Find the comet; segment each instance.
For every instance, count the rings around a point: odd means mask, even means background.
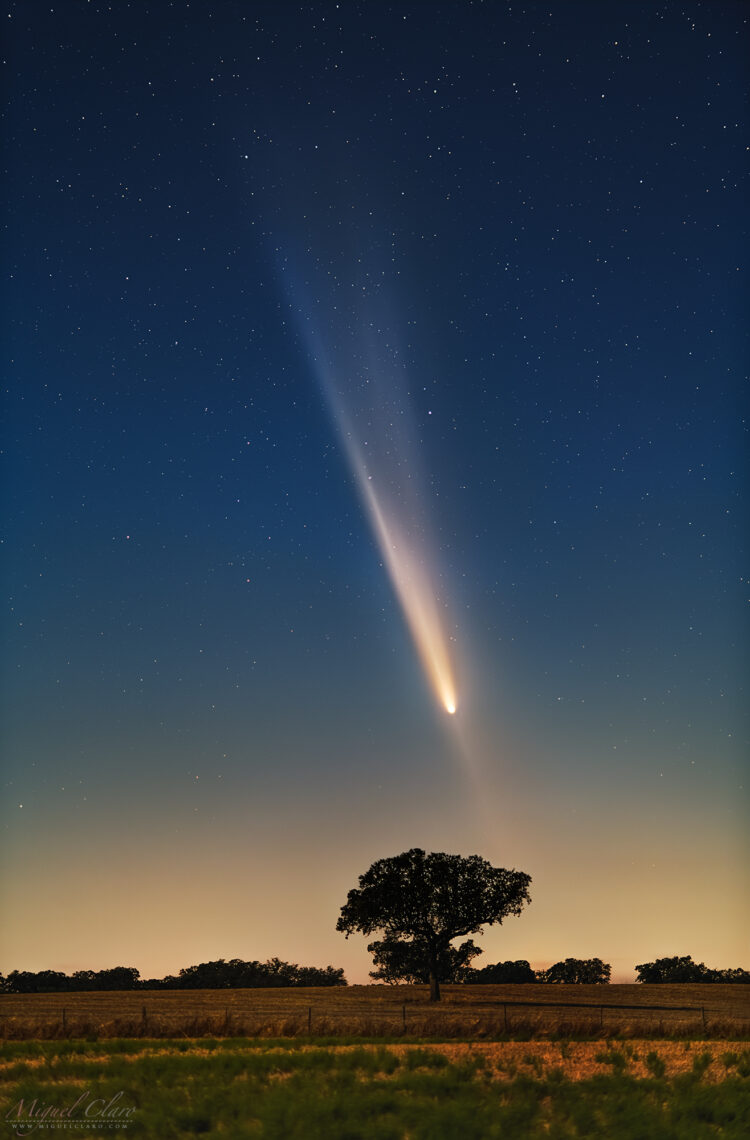
[[[346,445],[361,497],[365,505],[375,537],[426,676],[438,699],[448,714],[455,715],[457,706],[456,688],[446,634],[441,617],[437,593],[428,569],[425,553],[414,539],[392,505],[387,508],[376,490],[373,477],[369,474],[352,433],[346,432]]]
[[[425,675],[440,707],[450,716],[456,715],[458,701],[446,607],[437,585],[440,576],[426,518],[426,496],[421,487],[418,449],[408,427],[412,413],[396,328],[398,324],[385,309],[386,295],[363,288],[355,301],[333,288],[330,277],[316,279],[314,291],[285,255],[280,266],[291,307],[295,313],[355,481],[356,488]]]

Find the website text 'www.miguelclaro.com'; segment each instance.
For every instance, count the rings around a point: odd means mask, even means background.
[[[100,1133],[126,1129],[132,1121],[136,1111],[135,1106],[127,1104],[124,1099],[124,1091],[120,1091],[108,1098],[99,1097],[88,1088],[68,1104],[51,1104],[36,1098],[21,1098],[7,1109],[3,1122],[16,1136],[25,1137],[37,1131],[61,1131],[69,1129],[78,1132],[95,1129]]]

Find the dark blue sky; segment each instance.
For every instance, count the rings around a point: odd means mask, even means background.
[[[534,905],[521,922],[487,940],[486,960],[601,955],[623,973],[655,953],[692,953],[718,967],[747,965],[744,667],[743,397],[747,368],[747,11],[741,3],[341,3],[71,3],[10,3],[6,23],[4,315],[4,848],[9,929],[0,968],[137,966],[149,974],[215,956],[346,963],[350,978],[365,977],[369,956],[333,932],[346,891],[372,860],[415,845],[473,853],[532,872]],[[419,489],[419,517],[433,536],[420,552],[441,585],[459,681],[459,725],[446,728],[398,607],[326,397],[325,370],[403,513],[405,480]],[[40,915],[91,887],[93,869],[112,885],[107,910],[127,931],[82,931],[69,920],[55,954]],[[390,431],[394,422],[409,425],[401,447]]]

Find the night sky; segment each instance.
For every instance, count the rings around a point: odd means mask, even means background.
[[[741,3],[180,3],[25,2],[6,5],[4,319],[2,948],[0,969],[97,969],[124,964],[153,977],[220,956],[344,966],[350,982],[368,980],[367,940],[335,933],[340,905],[372,861],[414,847],[481,856],[532,874],[532,907],[485,934],[480,964],[525,957],[537,968],[567,956],[604,958],[617,980],[633,980],[634,964],[682,953],[715,967],[750,966],[743,493],[747,198],[748,9]],[[428,623],[457,697],[452,716],[412,630]]]

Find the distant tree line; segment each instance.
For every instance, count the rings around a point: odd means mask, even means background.
[[[568,958],[542,970],[534,971],[527,960],[501,962],[478,969],[469,970],[463,980],[470,984],[513,984],[536,983],[597,984],[604,984],[610,982],[611,966],[598,958],[586,960]]]
[[[7,993],[48,993],[105,990],[132,990],[140,987],[138,969],[123,967],[116,967],[108,970],[96,971],[82,970],[70,975],[55,970],[44,970],[36,972],[14,970],[5,978],[0,977],[0,991]]]
[[[0,976],[0,993],[47,993],[118,990],[207,989],[325,986],[347,986],[343,969],[330,966],[324,968],[299,966],[274,958],[264,962],[221,959],[184,968],[175,976],[169,975],[161,979],[141,979],[137,968],[119,967],[99,971],[81,970],[69,975],[56,971],[13,971],[6,977]],[[584,960],[568,958],[536,972],[526,960],[500,962],[476,969],[467,964],[467,955],[457,951],[455,958],[440,961],[441,981],[468,984],[521,984],[536,983],[605,984],[610,982],[611,966],[598,958]],[[675,983],[750,983],[750,972],[741,968],[718,970],[711,969],[687,956],[666,958],[636,966],[636,980],[644,984]],[[381,960],[380,980],[424,983],[428,981],[427,972],[415,961],[395,961],[395,955],[387,962],[393,970],[391,976]]]
[[[234,960],[226,961],[222,959],[189,967],[181,970],[178,976],[168,976],[160,980],[142,982],[143,988],[186,989],[213,989],[236,988],[328,986],[347,986],[343,968],[328,966],[324,968],[300,966],[273,958],[265,962]]]
[[[637,981],[648,984],[669,983],[739,983],[750,984],[750,971],[739,968],[719,970],[714,970],[701,963],[694,963],[691,956],[681,957],[662,958],[650,963],[635,966]]]
[[[586,960],[568,958],[542,970],[534,971],[526,960],[501,962],[478,969],[470,968],[456,973],[453,980],[471,984],[512,984],[535,983],[604,984],[610,982],[611,966],[598,958]],[[636,981],[647,984],[674,983],[739,983],[750,984],[750,971],[739,968],[731,969],[712,969],[687,957],[658,958],[655,962],[636,965]]]
[[[58,971],[46,970],[35,972],[13,970],[5,979],[0,974],[0,993],[45,993],[120,990],[189,989],[215,989],[272,987],[347,986],[343,968],[328,966],[324,968],[301,966],[274,958],[265,962],[234,960],[220,960],[184,968],[175,976],[167,976],[161,979],[141,979],[137,968],[119,967],[99,971],[81,970],[69,975]]]

